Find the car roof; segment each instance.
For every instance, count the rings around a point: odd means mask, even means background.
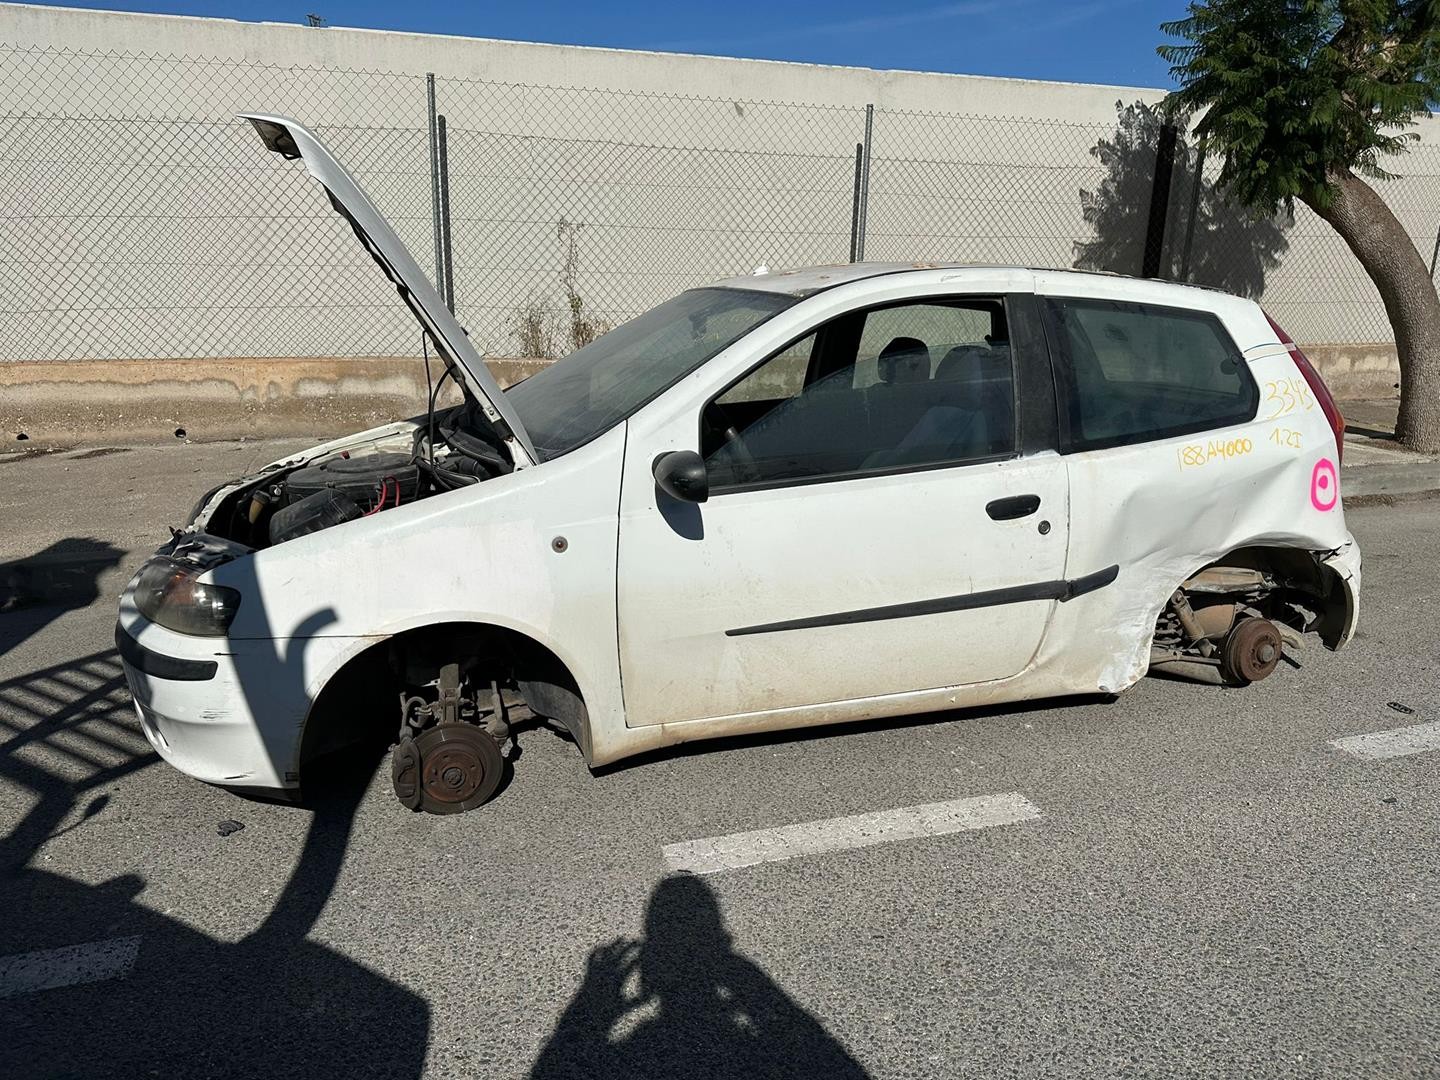
[[[803,297],[837,286],[876,277],[941,270],[975,270],[980,271],[1011,270],[1071,275],[1084,278],[1101,277],[1114,280],[1162,284],[1214,292],[1206,287],[1154,279],[1144,279],[1110,272],[968,263],[926,263],[861,262],[846,264],[823,265],[770,272],[762,267],[751,273],[714,282],[710,287],[734,288],[770,292]]]

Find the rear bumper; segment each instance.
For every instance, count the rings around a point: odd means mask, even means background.
[[[1321,627],[1321,637],[1327,647],[1333,650],[1341,648],[1352,640],[1357,630],[1360,611],[1360,591],[1362,576],[1362,559],[1360,550],[1352,535],[1347,543],[1322,560],[1322,565],[1333,573],[1339,591],[1332,611],[1327,611]]]

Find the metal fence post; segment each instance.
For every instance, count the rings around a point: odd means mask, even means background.
[[[453,314],[455,310],[449,179],[448,166],[448,147],[446,117],[440,113],[437,117],[437,141],[439,172],[440,212],[444,289],[443,294],[448,308]]]
[[[435,269],[435,283],[437,290],[443,293],[444,287],[440,194],[435,77],[433,73],[426,73],[428,121],[429,153]]]
[[[1142,258],[1141,277],[1154,278],[1160,275],[1177,137],[1175,126],[1165,124],[1160,129],[1156,150],[1156,157],[1145,243]]]
[[[1191,256],[1204,176],[1207,151],[1207,139],[1202,136],[1198,145],[1187,225],[1182,250],[1181,266],[1179,276],[1180,281],[1189,281]]]
[[[868,201],[871,159],[873,116],[873,104],[866,104],[865,126],[858,198],[858,209],[855,233],[855,255],[853,261],[864,261],[868,212]]]
[[[859,234],[859,225],[861,186],[864,147],[863,143],[857,143],[855,153],[855,164],[853,192],[851,233],[849,255],[849,262],[853,263],[857,261],[857,249]]]

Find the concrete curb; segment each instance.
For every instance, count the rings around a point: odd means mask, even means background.
[[[1347,503],[1387,496],[1407,495],[1440,491],[1440,461],[1427,460],[1423,461],[1343,467],[1341,471],[1341,489],[1343,497]]]

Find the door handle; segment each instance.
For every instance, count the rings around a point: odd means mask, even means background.
[[[986,505],[986,513],[996,521],[1012,520],[1031,515],[1039,509],[1041,501],[1039,495],[1027,494],[993,500]]]

